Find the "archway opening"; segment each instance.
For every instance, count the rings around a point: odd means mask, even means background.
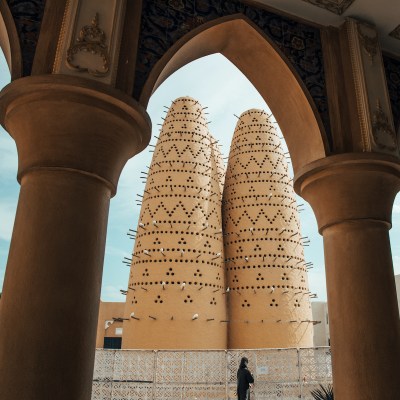
[[[242,15],[236,15],[229,18],[225,18],[203,25],[181,39],[171,47],[153,69],[143,89],[140,100],[143,104],[147,104],[152,92],[169,76],[179,68],[201,57],[212,54],[220,53],[230,61],[246,76],[269,106],[281,128],[290,152],[295,173],[309,163],[326,156],[329,152],[326,137],[322,123],[311,98],[303,83],[291,65],[280,52],[278,48],[256,27]]]
[[[8,6],[7,2],[3,1],[0,4],[0,48],[2,49],[4,58],[8,67],[8,70],[11,74],[12,79],[16,79],[22,76],[22,60],[20,44],[14,20]],[[5,77],[7,77],[6,73]]]
[[[394,273],[396,277],[396,284],[398,301],[400,305],[400,243],[399,239],[400,233],[400,192],[395,198],[393,207],[392,212],[392,229],[389,231],[391,243],[391,247],[393,258],[393,263]]]
[[[2,291],[3,281],[14,221],[20,187],[16,179],[17,173],[17,152],[15,142],[8,134],[0,124],[0,292]],[[0,90],[10,82],[11,77],[6,59],[2,49],[0,49]]]
[[[175,98],[189,95],[208,108],[211,134],[222,144],[221,149],[225,157],[229,155],[229,150],[238,115],[250,108],[261,108],[269,112],[268,106],[249,80],[225,57],[220,54],[215,54],[198,59],[184,66],[167,78],[155,91],[149,100],[148,111],[153,122],[152,140],[151,145],[155,145],[166,109]],[[124,298],[119,292],[120,287],[126,289],[126,283],[128,279],[129,269],[122,264],[120,268],[124,271],[125,280],[116,281],[115,262],[121,263],[122,256],[130,257],[133,244],[126,235],[129,228],[136,229],[141,206],[134,201],[141,199],[135,195],[143,195],[144,185],[144,180],[139,183],[139,171],[146,171],[151,161],[153,147],[149,146],[146,150],[129,161],[121,176],[118,193],[111,203],[110,219],[104,275],[104,281],[114,279],[116,282],[103,287],[102,299],[109,301],[117,299],[123,302]],[[312,292],[317,292],[319,300],[326,301],[325,279],[322,246],[322,240],[318,233],[313,213],[310,207],[302,200],[298,199],[298,203],[304,205],[301,215],[303,234],[311,239],[311,246],[305,248],[306,254],[306,259],[314,261],[314,268],[310,270],[309,279]],[[201,75],[208,77],[206,81],[200,80]],[[113,215],[120,216],[114,222]],[[281,134],[281,140],[285,143]],[[124,236],[125,240],[120,242]],[[119,254],[119,258],[114,255]]]

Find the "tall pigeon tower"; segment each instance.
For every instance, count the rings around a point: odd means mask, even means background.
[[[229,315],[228,348],[276,348],[312,346],[313,329],[306,268],[303,249],[303,240],[300,230],[298,208],[291,180],[288,175],[288,167],[279,137],[269,117],[264,111],[253,109],[243,113],[240,117],[235,130],[231,146],[225,182],[223,198],[223,220],[227,282],[230,289],[228,297]]]
[[[137,231],[127,295],[122,347],[144,349],[225,349],[227,345],[227,320],[221,208],[221,172],[217,161],[216,144],[208,130],[204,110],[197,100],[185,97],[174,101],[165,118],[148,173]]]

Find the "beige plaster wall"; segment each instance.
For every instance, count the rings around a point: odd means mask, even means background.
[[[266,348],[303,347],[312,346],[312,321],[307,276],[296,200],[284,152],[274,125],[265,112],[253,109],[245,112],[241,115],[236,127],[231,146],[225,182],[223,201],[223,223],[227,278],[227,284],[230,288],[229,297],[229,348]]]
[[[119,318],[123,317],[124,310],[125,306],[125,302],[106,302],[100,301],[99,313],[97,329],[96,344],[96,348],[103,348],[104,342],[104,337],[120,337],[121,335],[116,334],[116,328],[122,328],[122,322],[112,322],[114,318]]]

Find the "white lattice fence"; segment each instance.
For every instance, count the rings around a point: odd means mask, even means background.
[[[253,390],[253,400],[270,400],[275,399],[284,400],[311,399],[310,391],[319,385],[332,382],[331,359],[329,347],[321,348],[296,349],[231,350],[227,351],[166,351],[116,350],[96,350],[96,355],[92,396],[92,400],[223,400],[236,400],[236,374],[240,360],[245,355],[249,360],[249,366],[255,378],[256,383]]]
[[[315,348],[301,349],[299,352],[300,374],[302,393],[302,398],[307,399],[313,399],[310,395],[310,391],[316,388],[321,384],[325,385],[332,382],[331,352],[329,347],[321,347],[319,348]]]

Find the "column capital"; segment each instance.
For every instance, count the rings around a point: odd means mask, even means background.
[[[346,153],[321,159],[307,165],[295,176],[294,183],[295,191],[310,203],[315,213],[320,233],[326,228],[333,225],[349,221],[374,220],[382,222],[391,227],[391,217],[394,198],[400,189],[400,164],[397,158],[390,156],[373,153]]]
[[[127,160],[144,149],[150,140],[151,132],[151,122],[144,108],[133,99],[120,91],[103,84],[80,78],[63,75],[42,75],[19,79],[6,86],[0,94],[0,122],[14,139],[17,145],[19,161],[18,174],[19,181],[30,171],[39,169],[68,170],[90,175],[105,182],[114,194],[121,171]]]

